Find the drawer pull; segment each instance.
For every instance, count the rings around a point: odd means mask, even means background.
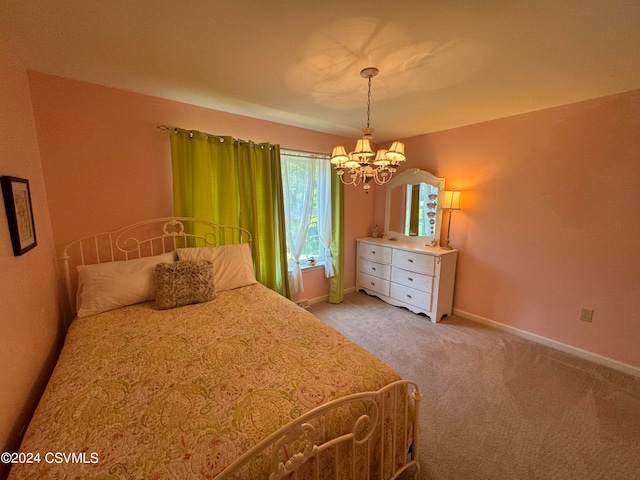
[[[371,252],[374,256],[376,253],[376,251],[371,251]]]
[[[375,282],[370,282],[372,286],[375,286]]]
[[[376,271],[376,268],[374,267],[370,268],[373,270],[371,271]]]
[[[413,280],[413,278],[409,277],[408,276],[408,281],[412,282]]]
[[[408,259],[408,261],[409,263],[413,263],[413,259]]]
[[[408,296],[406,297],[410,299],[413,297],[409,294],[405,295]]]

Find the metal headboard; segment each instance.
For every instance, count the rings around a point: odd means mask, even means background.
[[[212,247],[230,244],[245,243],[251,244],[252,240],[250,232],[240,227],[216,224],[205,220],[189,217],[163,217],[133,224],[115,231],[95,234],[83,237],[67,245],[61,255],[66,291],[71,311],[75,311],[75,293],[77,286],[76,266],[112,262],[152,256],[174,251],[178,248],[193,247]]]

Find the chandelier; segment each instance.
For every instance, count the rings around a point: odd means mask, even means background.
[[[370,128],[371,81],[380,71],[374,67],[367,67],[360,72],[360,76],[368,79],[367,114],[367,127],[362,129],[363,133],[362,138],[358,139],[354,151],[347,154],[343,145],[334,147],[332,153],[330,161],[335,167],[342,183],[357,186],[362,184],[367,194],[371,186],[371,180],[380,185],[388,183],[400,162],[405,161],[404,146],[402,142],[394,141],[389,149],[381,149],[375,152],[371,149],[370,141],[372,141],[374,128]]]

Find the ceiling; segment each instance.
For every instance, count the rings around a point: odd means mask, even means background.
[[[381,72],[372,80],[371,123],[376,141],[389,141],[640,88],[640,2],[636,0],[365,0],[276,0],[269,2],[254,0],[105,0],[0,0],[0,35],[27,69],[345,136],[358,136],[366,123],[367,81],[358,74],[363,67],[376,66]]]

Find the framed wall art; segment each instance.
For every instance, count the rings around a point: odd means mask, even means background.
[[[28,180],[20,178],[8,176],[2,176],[0,179],[6,212],[9,230],[13,248],[14,256],[19,256],[37,246],[34,220]]]

